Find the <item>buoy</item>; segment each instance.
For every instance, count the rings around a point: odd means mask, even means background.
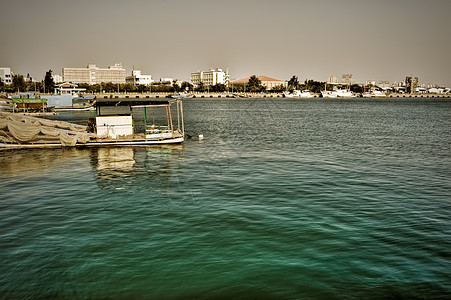
[[[205,137],[201,134],[198,136],[199,140],[201,140]]]

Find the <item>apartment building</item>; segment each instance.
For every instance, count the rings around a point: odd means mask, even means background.
[[[64,82],[79,83],[99,84],[103,82],[122,83],[126,83],[125,76],[125,71],[120,64],[116,64],[107,68],[99,68],[94,64],[90,64],[85,68],[63,68],[62,74]]]
[[[0,67],[0,79],[3,83],[8,84],[8,85],[12,83],[12,77],[11,68],[5,67]]]

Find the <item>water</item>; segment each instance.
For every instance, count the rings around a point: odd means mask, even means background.
[[[191,138],[179,146],[139,148],[29,150],[1,152],[0,165],[0,298],[11,299],[125,299],[413,299],[450,299],[451,293],[451,101],[434,99],[339,100],[223,99],[219,100],[189,100],[184,102],[186,127]],[[60,118],[84,124],[90,113],[61,114]],[[205,135],[204,141],[196,139],[199,134]]]

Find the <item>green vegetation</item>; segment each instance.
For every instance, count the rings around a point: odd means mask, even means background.
[[[281,85],[275,86],[270,90],[271,92],[280,93],[285,91],[286,89],[286,88],[282,83]]]
[[[53,92],[55,88],[55,84],[52,75],[52,70],[50,70],[46,72],[44,80],[44,86],[45,92],[50,93],[52,93]]]
[[[308,90],[314,93],[320,93],[323,89],[324,91],[325,83],[326,82],[320,82],[312,80],[305,80],[304,84],[299,87],[303,90]],[[333,88],[333,86],[331,85],[327,85],[327,89],[330,90],[334,89]]]
[[[288,82],[288,90],[292,91],[295,90],[299,90],[300,88],[300,84],[296,75],[293,75],[291,79]]]
[[[9,90],[16,92],[21,91],[25,91],[27,86],[26,85],[23,75],[13,75],[12,80],[12,82],[10,87],[11,89]]]
[[[356,84],[354,84],[350,86],[350,91],[352,91],[352,92],[360,94],[364,92],[364,87],[360,85]]]
[[[261,82],[256,75],[252,75],[249,79],[247,86],[247,91],[250,92],[261,92],[266,90],[264,86],[262,86]]]
[[[194,88],[192,84],[186,81],[184,81],[183,83],[182,81],[181,87],[182,91],[193,91]]]
[[[172,82],[156,82],[149,85],[134,85],[130,83],[119,84],[110,82],[106,82],[99,84],[80,83],[77,87],[86,89],[86,93],[146,93],[150,92],[161,93],[188,92],[209,92],[218,93],[227,92],[236,93],[259,92],[265,92],[266,90],[256,75],[252,75],[249,79],[247,83],[230,83],[228,87],[223,84],[219,84],[212,86],[207,86],[201,82],[196,88],[189,82],[185,81],[179,86],[176,80]],[[46,72],[44,80],[40,82],[33,81],[29,74],[25,79],[23,75],[13,75],[12,84],[7,85],[0,80],[0,91],[9,93],[24,92],[30,92],[53,93],[55,85],[52,75],[52,69]],[[287,90],[308,90],[314,93],[320,93],[326,86],[328,90],[333,90],[334,86],[321,81],[309,80],[305,80],[303,84],[299,82],[298,76],[293,75],[288,82],[287,88],[282,84],[272,88],[269,92],[277,93],[281,93]],[[360,85],[354,84],[349,87],[351,91],[358,94],[364,92],[364,88]]]

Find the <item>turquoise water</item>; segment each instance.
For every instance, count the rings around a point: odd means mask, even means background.
[[[179,146],[139,148],[28,150],[0,152],[0,298],[12,299],[355,299],[450,299],[451,292],[451,101],[434,99],[330,100],[317,99],[302,101],[279,99],[222,100],[189,100],[184,102],[186,129],[191,138]],[[89,114],[61,114],[60,118],[84,124]]]

